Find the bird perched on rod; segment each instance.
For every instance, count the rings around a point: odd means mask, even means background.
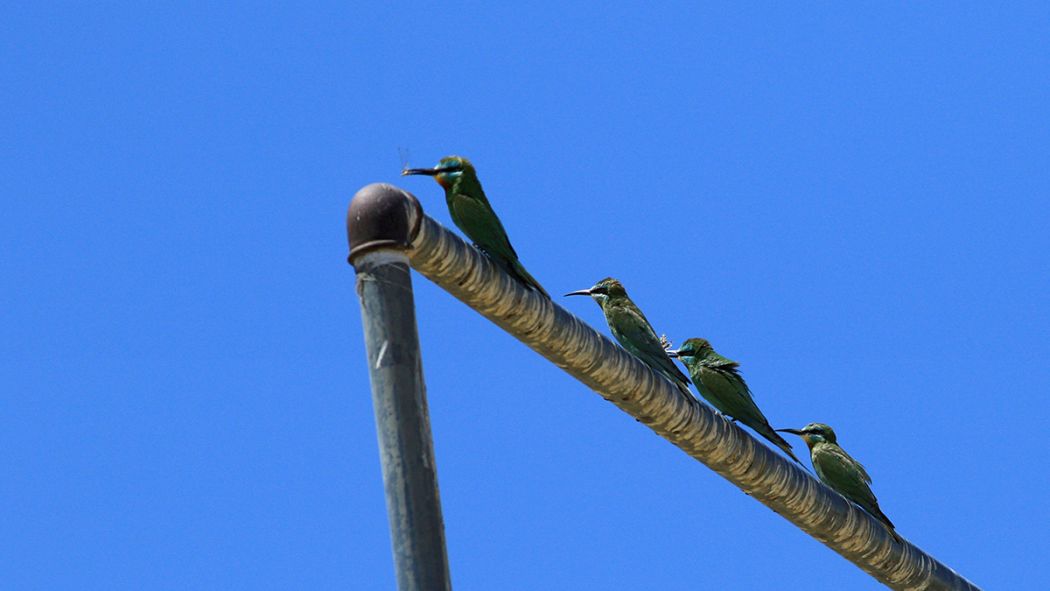
[[[589,289],[576,291],[566,294],[566,296],[583,295],[591,296],[601,307],[611,332],[622,347],[656,371],[667,378],[692,399],[689,389],[689,379],[681,372],[668,355],[651,325],[642,312],[627,295],[623,285],[616,279],[610,277],[600,281]]]
[[[446,156],[434,168],[404,169],[402,175],[430,175],[444,188],[447,205],[454,224],[473,241],[474,245],[506,272],[522,283],[549,298],[549,294],[521,264],[504,228],[485,195],[473,165],[465,158],[458,156]]]
[[[883,523],[896,540],[902,541],[890,519],[881,511],[876,498],[870,487],[871,479],[864,467],[837,444],[836,434],[830,426],[820,423],[811,423],[800,429],[778,429],[777,431],[790,433],[801,436],[810,450],[812,464],[820,480],[862,508]]]
[[[721,413],[741,422],[777,446],[798,463],[803,464],[795,455],[789,443],[776,433],[754,401],[750,390],[738,370],[739,364],[718,354],[706,339],[690,338],[684,342],[678,350],[667,351],[670,357],[679,359],[687,368],[694,384],[701,395]]]

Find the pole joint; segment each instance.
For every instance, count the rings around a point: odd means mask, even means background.
[[[351,201],[348,209],[346,222],[349,247],[348,263],[355,266],[355,260],[362,254],[380,249],[408,250],[418,233],[423,214],[421,205],[413,195],[393,185],[382,183],[374,183],[364,187],[357,192]]]

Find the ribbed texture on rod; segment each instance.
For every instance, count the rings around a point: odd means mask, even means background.
[[[672,384],[570,313],[535,292],[525,288],[490,262],[485,256],[429,217],[424,216],[407,252],[412,267],[660,435],[891,588],[902,590],[977,590],[976,586],[913,545],[896,543],[878,521],[739,428],[696,401],[686,400]]]

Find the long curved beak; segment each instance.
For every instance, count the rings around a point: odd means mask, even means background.
[[[435,168],[416,168],[414,169],[406,169],[402,170],[401,174],[402,176],[413,175],[418,175],[435,176],[441,173],[442,170]]]
[[[665,350],[666,354],[671,358],[678,358],[678,350]]]
[[[804,435],[804,432],[800,430],[796,429],[792,429],[788,428],[789,429],[775,429],[775,431],[780,432],[784,432],[793,434],[801,436]]]
[[[573,296],[580,296],[584,295],[589,296],[591,295],[591,290],[589,287],[588,289],[575,291],[566,294],[562,297]]]

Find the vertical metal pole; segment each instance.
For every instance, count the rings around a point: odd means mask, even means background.
[[[362,253],[353,260],[357,275],[357,289],[360,299],[376,423],[398,586],[401,591],[450,590],[449,571],[418,337],[410,272],[407,258],[403,252],[389,248]]]

